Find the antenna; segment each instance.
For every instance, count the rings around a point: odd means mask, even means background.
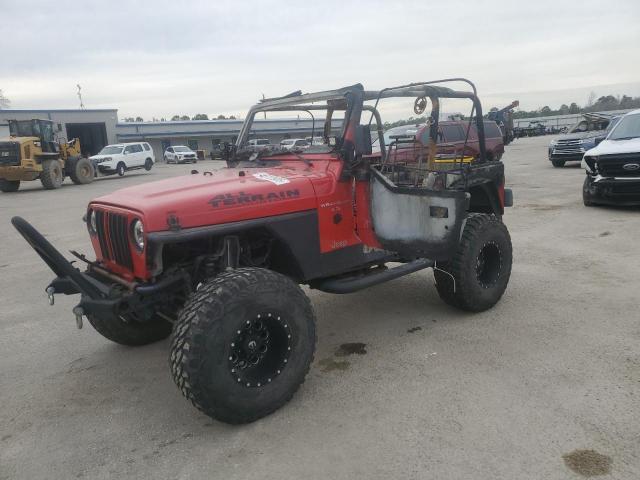
[[[77,95],[80,101],[80,109],[84,110],[85,108],[84,104],[83,103],[81,91],[81,85],[79,84],[77,84],[77,90],[78,88]]]

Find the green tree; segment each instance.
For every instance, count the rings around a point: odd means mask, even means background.
[[[189,121],[190,119],[191,118],[187,115],[182,115],[180,118],[180,120],[185,121]]]
[[[138,116],[135,119],[136,122],[142,122],[144,121],[142,117]]]
[[[572,102],[569,107],[569,114],[576,114],[580,113],[580,107],[574,102]]]
[[[222,115],[218,115],[216,118],[219,120],[223,120],[227,118],[225,116],[221,114]]]
[[[565,115],[569,113],[569,109],[570,107],[565,104],[562,104],[559,109],[558,113],[562,115]]]
[[[540,114],[543,116],[547,116],[552,114],[553,113],[550,107],[549,106],[545,106],[540,109]]]
[[[208,115],[206,114],[198,113],[200,114],[196,114],[192,119],[193,120],[209,120]]]

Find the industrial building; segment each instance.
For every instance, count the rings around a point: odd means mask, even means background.
[[[88,156],[96,154],[107,144],[141,141],[147,141],[152,147],[157,161],[161,160],[167,147],[174,145],[186,145],[195,150],[203,150],[206,156],[225,142],[234,143],[244,120],[209,120],[150,122],[118,122],[116,109],[42,109],[20,110],[0,110],[0,137],[9,135],[7,120],[14,119],[20,120],[37,118],[53,120],[57,137],[67,139],[79,137],[83,153]],[[283,118],[279,119],[259,119],[254,122],[251,138],[267,138],[273,143],[279,143],[282,139],[304,137],[322,134],[323,120],[307,118]],[[334,128],[340,128],[342,121],[337,118],[334,122]]]
[[[117,109],[30,109],[26,110],[18,109],[0,110],[0,138],[9,134],[7,120],[47,119],[54,122],[54,132],[60,138],[64,139],[79,138],[84,155],[94,155],[107,144],[116,142]]]
[[[161,159],[166,148],[172,145],[187,145],[193,150],[204,150],[206,156],[225,142],[234,143],[244,120],[197,120],[193,121],[137,122],[117,123],[116,134],[119,142],[145,141],[152,146],[157,160]],[[285,138],[301,138],[322,135],[323,121],[309,119],[289,118],[287,119],[256,119],[249,138],[267,138],[275,145]],[[342,119],[336,119],[332,126],[336,129],[341,127]]]

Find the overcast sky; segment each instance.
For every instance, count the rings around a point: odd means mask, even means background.
[[[147,120],[180,114],[241,115],[262,95],[277,96],[296,90],[310,91],[335,88],[359,82],[369,89],[451,76],[464,76],[476,81],[485,108],[506,105],[518,97],[524,110],[549,105],[555,109],[563,102],[586,103],[589,92],[640,95],[640,0],[557,1],[375,1],[357,2],[325,0],[287,1],[191,1],[155,2],[2,0],[0,88],[12,103],[12,108],[77,108],[76,84],[80,82],[86,108],[118,108],[120,118],[140,115]]]

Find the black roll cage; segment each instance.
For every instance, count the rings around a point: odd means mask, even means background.
[[[480,155],[479,162],[487,161],[483,113],[476,87],[469,79],[458,77],[444,79],[406,84],[382,89],[378,91],[365,91],[361,83],[335,90],[304,94],[300,90],[279,98],[264,99],[250,109],[236,141],[236,149],[240,149],[248,139],[256,114],[260,112],[279,111],[305,111],[313,117],[313,131],[315,131],[315,118],[311,112],[313,110],[327,110],[327,115],[323,130],[324,136],[328,137],[332,127],[332,115],[335,110],[345,110],[345,116],[341,138],[336,148],[341,148],[341,141],[350,127],[355,130],[361,119],[362,110],[372,112],[368,124],[370,125],[375,116],[378,136],[383,160],[385,159],[387,150],[383,136],[382,121],[377,107],[381,99],[397,97],[427,97],[431,100],[432,106],[429,124],[429,134],[431,149],[435,154],[440,108],[439,98],[455,98],[472,100],[472,108],[469,123],[474,117],[478,136]],[[459,91],[436,84],[462,82],[471,86],[471,91]],[[364,101],[376,100],[373,106],[365,105]],[[326,101],[328,105],[313,105],[319,101]],[[465,131],[468,139],[469,127]]]

